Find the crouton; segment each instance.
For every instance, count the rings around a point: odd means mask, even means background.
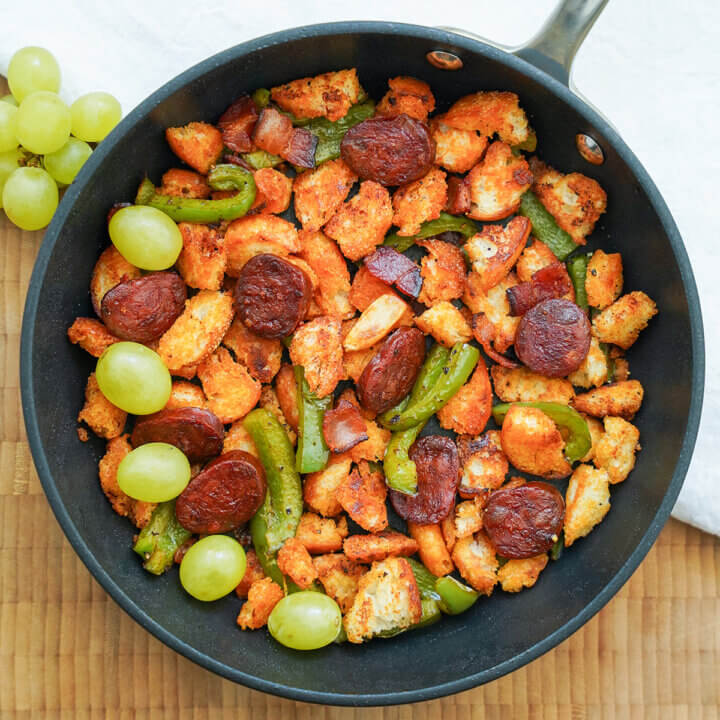
[[[234,312],[232,298],[230,294],[219,291],[202,290],[186,301],[184,311],[161,337],[158,344],[157,352],[172,374],[184,367],[198,364],[216,350],[231,324]]]
[[[448,301],[462,297],[465,286],[465,263],[461,250],[451,243],[432,239],[418,241],[416,244],[426,249],[429,253],[423,257],[421,263],[421,275],[424,280],[418,300],[425,305],[432,305],[442,301]]]
[[[362,407],[359,403],[357,396],[353,387],[346,387],[337,399],[336,405],[343,401],[343,400],[355,406],[363,417],[368,420],[374,420],[377,414],[372,411]]]
[[[140,269],[130,264],[112,244],[102,252],[95,265],[91,276],[90,287],[91,300],[96,314],[101,315],[101,302],[107,292],[120,283],[139,278],[141,274]]]
[[[254,582],[264,579],[266,576],[261,566],[256,553],[253,549],[246,550],[246,569],[241,581],[235,590],[238,597],[242,599],[247,599],[250,588]]]
[[[212,166],[216,163],[223,151],[224,146],[221,132],[212,125],[202,122],[192,122],[182,127],[170,127],[165,130],[166,139],[172,151],[188,165],[203,175],[207,175]]]
[[[361,312],[371,305],[376,299],[386,294],[390,294],[399,297],[389,285],[371,274],[366,266],[362,264],[353,278],[349,295],[350,302],[355,308]]]
[[[503,142],[494,142],[488,148],[483,159],[467,175],[466,181],[470,191],[470,210],[466,213],[469,218],[484,221],[491,221],[503,219],[516,211],[520,204],[522,195],[532,184],[533,176],[524,157],[513,155],[510,147]]]
[[[572,402],[573,407],[580,412],[597,417],[604,417],[608,415],[621,417],[630,420],[641,407],[644,394],[644,388],[638,380],[628,380],[600,387],[583,394],[576,396]]]
[[[449,515],[440,522],[440,526],[442,533],[448,552],[452,553],[456,541],[454,519],[454,508],[450,511]]]
[[[497,134],[502,141],[511,145],[520,145],[529,140],[532,134],[525,112],[519,105],[519,98],[515,93],[499,91],[481,91],[462,98],[455,102],[444,116],[444,122],[453,127],[468,130],[475,130],[489,137]]]
[[[278,373],[275,380],[275,386],[276,392],[280,406],[287,422],[296,433],[299,425],[299,413],[297,397],[297,387],[293,367],[288,364],[283,364]]]
[[[374,300],[362,313],[360,317],[347,334],[343,342],[344,348],[348,351],[354,351],[363,350],[376,344],[394,329],[410,307],[395,294],[387,293]]]
[[[420,560],[431,573],[438,576],[447,575],[453,571],[454,567],[439,524],[420,525],[412,522],[408,522],[408,531],[411,537],[418,543]]]
[[[469,342],[472,338],[472,331],[468,321],[458,308],[448,301],[441,301],[430,308],[416,318],[416,326],[425,333],[430,334],[438,342],[447,347],[451,347],[458,342]]]
[[[296,176],[293,185],[295,215],[305,231],[317,231],[330,220],[346,199],[353,185],[358,179],[354,172],[346,165],[342,159],[326,161],[313,170],[309,170]]]
[[[483,288],[483,277],[475,272],[470,272],[467,277],[463,303],[474,313],[482,313],[493,325],[495,334],[493,340],[494,349],[500,353],[505,352],[514,342],[515,335],[521,318],[510,315],[510,307],[506,292],[510,288],[518,284],[516,274],[511,271],[503,280],[493,287],[486,291]]]
[[[221,290],[226,266],[226,257],[224,239],[217,230],[206,225],[182,222],[178,225],[183,238],[183,248],[177,260],[177,267],[178,271],[187,285],[194,288],[210,290]]]
[[[457,541],[471,536],[483,528],[483,511],[485,503],[485,496],[476,496],[474,499],[461,502],[456,505],[454,516],[454,523],[455,527],[454,536]]]
[[[210,197],[211,191],[206,178],[201,174],[188,170],[177,168],[172,168],[163,174],[161,184],[155,191],[159,194],[177,197],[205,199]]]
[[[462,471],[458,492],[462,498],[471,498],[477,496],[485,496],[488,492],[501,486],[504,481],[509,469],[508,461],[502,449],[500,430],[491,430],[476,438],[465,435],[458,436],[457,444]]]
[[[379,343],[368,348],[362,350],[350,352],[344,350],[343,360],[346,376],[356,382],[358,381],[368,363],[373,358],[379,347]]]
[[[366,419],[366,431],[369,439],[356,445],[350,451],[350,456],[355,463],[359,463],[364,460],[371,462],[382,462],[384,458],[392,432],[380,427],[374,420]]]
[[[489,596],[497,582],[497,574],[498,563],[495,551],[486,534],[481,530],[473,536],[458,539],[454,546],[452,553],[452,559],[461,576],[478,592]]]
[[[506,368],[499,365],[493,365],[491,372],[495,393],[502,402],[537,402],[541,401],[552,402],[567,405],[573,398],[575,394],[571,383],[561,378],[549,378],[533,372],[525,367],[513,368]]]
[[[254,442],[248,431],[244,428],[241,419],[233,423],[225,435],[222,452],[225,453],[235,450],[242,450],[259,459],[259,454]]]
[[[248,599],[243,605],[237,619],[237,624],[244,630],[260,629],[265,626],[271,613],[275,606],[284,596],[283,589],[268,577],[253,582],[248,591]]]
[[[572,385],[585,388],[598,387],[604,384],[608,377],[608,363],[606,355],[602,349],[596,337],[592,336],[590,346],[588,352],[578,369],[569,375],[568,379]]]
[[[635,426],[619,417],[604,417],[604,433],[595,446],[593,462],[597,468],[604,469],[608,474],[611,485],[624,481],[635,466],[635,452],[640,449],[639,442],[640,432]]]
[[[623,283],[623,267],[620,253],[607,254],[600,250],[596,250],[588,262],[585,281],[586,291],[589,305],[602,310],[613,303],[619,297]]]
[[[290,204],[293,185],[293,179],[273,168],[268,167],[255,170],[253,176],[256,187],[256,197],[251,209],[262,214],[279,214],[287,210]]]
[[[368,570],[367,566],[357,564],[351,561],[342,553],[319,555],[312,560],[318,574],[318,578],[326,593],[337,602],[343,614],[348,613],[357,594],[359,578]]]
[[[486,366],[484,360],[480,357],[470,380],[463,385],[444,407],[436,413],[441,426],[461,434],[477,435],[483,431],[491,414],[492,404],[492,390]]]
[[[421,178],[399,187],[393,195],[392,204],[394,212],[392,220],[393,224],[398,227],[397,234],[401,236],[411,236],[416,234],[420,231],[422,223],[438,218],[447,201],[447,192],[446,173],[440,169],[432,168]]]
[[[293,224],[279,217],[272,215],[262,215],[255,214],[242,217],[235,220],[229,225],[225,234],[225,243],[227,258],[226,274],[236,278],[247,261],[258,254],[270,253],[286,258],[290,254],[299,252],[300,248],[297,230]]]
[[[586,423],[591,437],[591,446],[585,456],[580,459],[580,462],[589,463],[594,457],[597,445],[604,433],[603,423],[596,418],[586,415],[582,415],[582,416]]]
[[[122,434],[127,418],[127,413],[111,403],[101,392],[94,371],[88,378],[85,391],[85,403],[77,418],[78,422],[85,422],[95,434],[108,440],[117,437]]]
[[[630,373],[628,360],[623,357],[613,358],[613,380],[616,382],[627,381],[630,377]]]
[[[587,237],[592,231],[601,214],[605,213],[607,202],[606,193],[596,181],[579,173],[562,174],[535,158],[531,158],[530,169],[534,178],[532,190],[555,219],[559,227],[566,231],[577,244],[584,245]]]
[[[609,489],[610,477],[605,469],[596,469],[589,465],[581,464],[575,470],[570,479],[565,498],[566,504],[564,526],[564,547],[569,547],[578,539],[585,536],[598,524],[602,521],[610,508],[610,496]]]
[[[533,274],[541,269],[557,262],[557,258],[547,245],[533,237],[531,243],[524,248],[516,264],[515,269],[520,282],[531,282]]]
[[[392,223],[393,212],[389,193],[384,187],[373,181],[365,181],[360,184],[359,192],[341,206],[325,226],[325,235],[337,241],[344,256],[353,262],[373,252],[375,248],[382,243]]]
[[[391,557],[381,562],[375,562],[370,570],[360,577],[357,594],[352,605],[344,618],[344,625],[349,642],[360,643],[377,635],[397,632],[407,628],[419,621],[422,615],[422,604],[416,581],[410,565],[404,558]]]
[[[111,334],[102,322],[93,318],[77,317],[67,332],[69,341],[73,344],[77,344],[84,350],[95,357],[100,357],[105,350],[111,345],[121,340]]]
[[[408,556],[415,554],[419,548],[418,543],[413,539],[393,530],[385,530],[378,534],[354,535],[345,539],[343,545],[345,555],[352,561],[366,563],[383,560],[388,557],[397,555]]]
[[[345,319],[353,317],[355,311],[349,300],[349,294],[351,286],[350,277],[345,260],[336,243],[328,238],[322,232],[308,232],[302,231],[299,236],[301,245],[300,255],[310,266],[317,276],[318,284],[315,299],[322,313],[328,315]]]
[[[555,423],[540,410],[536,408],[513,405],[509,410],[504,419],[501,432],[501,440],[503,451],[511,464],[521,471],[548,478],[566,478],[571,472],[571,467],[565,458],[563,452],[565,443]]]
[[[283,347],[280,340],[264,338],[257,335],[246,327],[239,318],[235,318],[222,340],[222,344],[231,350],[235,356],[248,370],[255,379],[263,383],[270,383],[281,368]]]
[[[472,269],[479,277],[479,287],[481,291],[486,292],[498,285],[508,274],[522,252],[530,233],[532,227],[527,218],[518,216],[512,219],[506,226],[494,225],[485,226],[481,232],[471,237],[464,246],[471,263]]]
[[[207,408],[207,401],[201,387],[192,383],[180,380],[174,380],[172,383],[170,397],[164,408],[165,410],[187,407]]]
[[[437,116],[431,120],[430,125],[431,134],[436,145],[435,164],[441,166],[450,172],[462,174],[468,171],[480,161],[489,143],[488,138],[479,134],[474,130],[465,130],[452,127],[444,123],[444,116]]]
[[[524,588],[532,587],[536,582],[541,571],[546,567],[548,560],[548,555],[545,553],[540,555],[528,558],[520,559],[510,559],[499,569],[497,574],[503,590],[507,592],[518,592]]]
[[[361,461],[358,468],[343,478],[335,493],[336,499],[354,522],[367,531],[377,533],[388,527],[387,510],[386,505],[387,489],[382,472],[378,471],[372,472],[369,467],[367,461]]]
[[[109,440],[105,454],[99,462],[99,478],[102,490],[110,502],[113,509],[117,514],[128,518],[139,528],[143,528],[149,521],[157,504],[144,502],[131,498],[120,489],[117,479],[117,472],[119,464],[132,450],[128,433]]]
[[[276,391],[270,386],[264,386],[261,391],[259,403],[261,407],[273,414],[285,430],[292,445],[296,445],[297,437],[296,433],[292,428],[287,421],[281,408]]]
[[[302,515],[294,537],[302,543],[310,554],[322,554],[334,552],[342,549],[343,540],[347,533],[340,530],[332,518],[324,518],[314,513],[306,513]]]
[[[280,570],[283,574],[288,576],[293,582],[303,589],[309,588],[317,577],[317,573],[313,564],[311,556],[305,546],[298,537],[287,539],[278,552],[277,557],[277,563]]]
[[[331,456],[327,465],[324,469],[304,476],[303,493],[304,500],[310,509],[326,517],[333,517],[339,515],[342,511],[342,506],[336,497],[336,491],[348,479],[352,463],[351,458],[346,454]]]
[[[360,86],[355,67],[352,68],[294,80],[271,89],[271,98],[280,108],[293,114],[298,118],[308,118],[325,117],[333,123],[345,116],[352,105],[357,103],[360,93]]]
[[[593,332],[599,341],[616,345],[627,350],[638,338],[640,332],[647,327],[648,322],[658,311],[655,303],[644,292],[634,291],[621,297],[596,316],[593,320]]]
[[[234,361],[228,351],[221,347],[200,364],[198,368],[198,375],[208,401],[208,408],[224,423],[231,423],[246,416],[257,404],[261,394],[261,384],[252,378],[244,366]]]
[[[324,316],[302,324],[294,333],[289,349],[290,357],[294,365],[303,366],[306,380],[311,391],[319,397],[324,397],[333,392],[338,382],[344,378],[343,354],[341,336],[341,322],[335,318]]]
[[[429,85],[425,82],[413,77],[399,76],[388,80],[389,89],[376,108],[376,114],[391,117],[404,114],[423,122],[427,122],[428,114],[435,109],[435,99]]]

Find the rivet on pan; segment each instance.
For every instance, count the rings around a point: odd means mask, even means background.
[[[430,64],[442,70],[447,70],[452,71],[461,69],[463,67],[463,63],[459,56],[450,52],[442,50],[435,50],[427,53],[426,58]]]
[[[604,154],[598,143],[591,137],[585,134],[576,134],[576,146],[581,156],[590,163],[596,165],[601,165],[604,161]]]

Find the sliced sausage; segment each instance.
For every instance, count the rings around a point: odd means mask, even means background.
[[[448,516],[454,505],[459,479],[460,470],[458,452],[454,441],[449,437],[431,434],[420,439],[410,448],[409,456],[416,464],[418,480],[418,490],[415,496],[407,495],[391,489],[389,492],[392,505],[399,516],[407,521],[422,524],[433,524],[439,522]]]
[[[563,526],[565,510],[565,504],[561,493],[549,483],[533,481],[513,488],[501,488],[491,494],[484,512],[483,526],[499,555],[508,559],[533,557],[549,550],[557,539]]]
[[[131,438],[131,443],[135,447],[151,442],[164,442],[174,445],[183,452],[191,463],[202,462],[221,454],[224,437],[224,426],[216,415],[208,410],[196,407],[181,407],[174,409],[160,411],[151,415],[141,417],[136,421]]]
[[[525,365],[533,371],[548,377],[564,377],[578,369],[588,352],[591,339],[591,326],[585,313],[573,302],[563,299],[548,299],[537,304],[524,314],[519,324],[515,338],[515,350],[518,357]]]
[[[183,311],[187,295],[186,285],[177,273],[164,271],[150,274],[120,283],[106,293],[101,301],[101,318],[112,334],[124,340],[147,343],[157,339],[166,332]]]
[[[220,456],[208,464],[190,483],[177,499],[175,508],[178,521],[184,528],[194,533],[222,533],[239,527],[254,515],[264,500],[267,488],[264,470],[259,461],[251,455],[241,450],[234,450]]]
[[[435,144],[425,124],[404,114],[393,117],[374,117],[360,123],[349,130],[345,135],[341,143],[341,156],[345,163],[363,180],[373,180],[385,186],[397,186],[417,179],[425,175],[432,166],[435,155]]]
[[[564,263],[556,262],[537,271],[532,276],[531,281],[520,283],[506,290],[506,295],[509,303],[511,316],[522,316],[538,303],[551,298],[561,298],[572,290],[572,284]]]
[[[328,447],[335,453],[342,453],[349,450],[361,442],[368,440],[367,425],[359,410],[355,405],[344,399],[340,399],[334,409],[325,412],[322,423],[323,436]]]
[[[372,276],[388,284],[392,285],[405,294],[417,299],[422,287],[422,280],[420,267],[408,257],[391,247],[380,246],[377,250],[365,259],[365,265]]]
[[[358,398],[362,406],[373,413],[378,414],[394,406],[410,392],[417,377],[425,357],[425,336],[418,328],[400,327],[387,337],[363,371],[357,383]]]
[[[235,308],[241,320],[247,328],[261,337],[277,339],[290,335],[303,320],[308,310],[312,294],[312,284],[306,273],[298,267],[278,256],[270,254],[260,254],[250,259],[243,267],[237,279],[234,291]]]

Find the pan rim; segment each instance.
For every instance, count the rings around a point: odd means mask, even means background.
[[[97,148],[66,193],[45,235],[32,271],[22,322],[20,368],[22,406],[30,448],[46,497],[65,535],[89,571],[116,603],[137,622],[167,646],[208,670],[253,689],[298,701],[343,706],[386,706],[436,699],[490,682],[530,662],[558,645],[594,616],[619,590],[644,558],[667,520],[680,490],[689,466],[700,422],[705,374],[704,341],[700,302],[689,259],[677,227],[660,193],[640,162],[618,134],[599,114],[571,92],[567,87],[526,61],[483,42],[445,31],[407,23],[362,21],[344,21],[296,27],[266,35],[226,49],[189,68],[159,88],[130,112]],[[665,231],[679,269],[688,305],[692,346],[692,383],[688,420],[678,458],[668,490],[640,542],[611,580],[577,615],[545,638],[514,657],[483,671],[423,688],[398,692],[353,694],[306,690],[265,680],[212,658],[180,640],[146,613],[99,564],[71,520],[51,473],[41,439],[34,397],[33,372],[34,331],[39,299],[49,261],[65,222],[74,209],[80,191],[122,135],[143,117],[181,88],[217,66],[254,51],[306,37],[398,33],[475,53],[509,66],[543,86],[573,108],[608,139],[643,188]]]

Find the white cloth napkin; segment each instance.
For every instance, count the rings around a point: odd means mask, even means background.
[[[579,52],[573,76],[578,89],[610,118],[659,186],[680,228],[692,261],[704,309],[707,356],[706,393],[702,425],[691,467],[673,516],[720,535],[720,464],[712,454],[720,436],[720,336],[714,314],[720,302],[717,270],[720,266],[720,234],[716,181],[720,174],[717,110],[720,105],[720,44],[715,33],[720,25],[720,4],[713,0],[696,0],[679,8],[674,0],[616,0],[607,6]],[[59,3],[54,0],[28,0],[4,4],[0,29],[0,73],[6,75],[11,53],[25,45],[47,46],[58,58],[63,74],[62,94],[67,101],[92,90],[106,90],[116,95],[126,113],[155,89],[195,63],[227,47],[276,30],[312,23],[356,19],[393,20],[419,24],[459,26],[506,44],[518,44],[535,32],[554,6],[554,0],[518,0],[508,3],[487,0],[450,4],[427,0],[321,0],[277,0],[273,3],[232,1],[156,0],[152,2],[77,0]]]

